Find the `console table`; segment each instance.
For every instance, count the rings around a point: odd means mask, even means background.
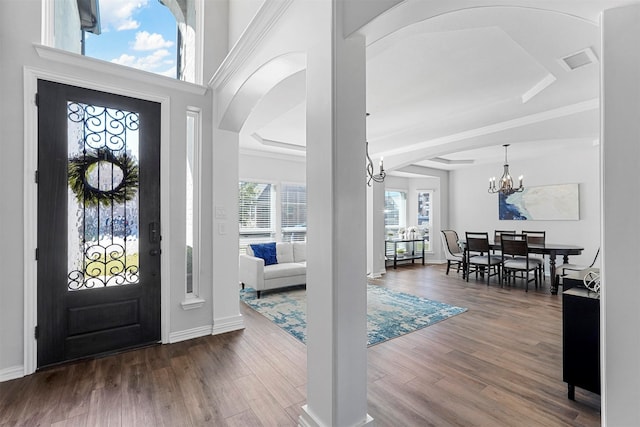
[[[421,259],[424,266],[425,262],[425,237],[417,239],[397,239],[385,240],[385,254],[388,259],[393,259],[393,266],[396,270],[398,261],[404,261],[411,260],[412,264],[417,259]],[[421,249],[416,251],[416,244],[421,242]]]
[[[562,292],[563,308],[563,381],[568,384],[568,398],[575,401],[575,390],[576,386],[595,393],[600,394],[601,387],[600,378],[600,300],[598,294],[582,287],[574,287]]]

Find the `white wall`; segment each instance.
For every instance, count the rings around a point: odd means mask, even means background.
[[[269,156],[269,155],[244,152],[240,152],[239,161],[239,174],[240,180],[249,180],[273,182],[278,183],[283,182],[287,183],[306,184],[306,158],[295,156]]]
[[[522,160],[510,159],[511,174],[517,176],[521,174],[525,175],[525,186],[536,186],[571,183],[579,183],[580,221],[498,221],[498,196],[487,194],[488,177],[501,175],[502,167],[500,153],[496,153],[496,163],[479,165],[451,172],[450,207],[450,225],[463,239],[465,231],[488,231],[491,237],[495,229],[534,230],[546,230],[546,241],[579,245],[585,248],[582,255],[570,257],[571,263],[590,264],[600,244],[599,158],[599,147],[586,143],[579,146],[583,148],[557,149],[541,157]],[[512,144],[512,151],[517,150],[517,144]],[[563,261],[557,258],[558,263]]]

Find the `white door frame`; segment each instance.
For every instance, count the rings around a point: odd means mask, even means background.
[[[37,342],[34,333],[37,322],[37,263],[35,259],[35,251],[37,247],[37,202],[38,188],[35,182],[35,174],[38,164],[38,110],[35,104],[38,78],[55,82],[161,103],[161,203],[162,235],[170,236],[169,170],[170,98],[152,93],[134,91],[86,77],[80,78],[33,67],[24,67],[24,75],[24,206],[24,316],[23,375],[33,374],[37,367]],[[163,343],[169,343],[170,321],[170,296],[169,279],[171,275],[170,262],[162,262],[161,269],[161,338]],[[169,246],[169,239],[162,239],[161,250],[165,259],[170,259]],[[84,75],[91,76],[91,72]]]

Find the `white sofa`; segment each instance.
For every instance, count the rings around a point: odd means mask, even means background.
[[[265,266],[265,261],[261,258],[255,257],[251,245],[247,246],[247,254],[240,255],[239,264],[239,277],[243,288],[248,287],[255,289],[259,299],[262,291],[297,285],[306,284],[306,242],[276,242],[276,253],[277,263]]]

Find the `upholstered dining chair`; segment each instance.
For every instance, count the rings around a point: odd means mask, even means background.
[[[468,281],[471,272],[475,272],[477,279],[479,273],[486,273],[487,283],[488,286],[491,276],[497,275],[499,284],[501,281],[501,270],[502,260],[501,256],[491,254],[490,251],[489,241],[487,232],[465,232],[466,242],[466,248],[465,252],[466,260],[466,281]]]
[[[522,234],[526,236],[529,244],[535,244],[544,245],[546,241],[546,231],[524,231],[523,229]],[[539,265],[539,269],[538,273],[541,281],[545,280],[545,255],[532,255],[533,258],[536,258],[542,261]]]
[[[457,272],[459,272],[461,267],[463,263],[463,258],[464,254],[459,245],[459,240],[457,232],[454,230],[441,230],[441,238],[445,253],[445,257],[447,261],[447,267],[446,274],[448,275],[453,262],[457,267]]]
[[[522,273],[522,277],[525,281],[525,291],[528,292],[528,285],[531,280],[535,281],[536,289],[538,286],[538,276],[537,272],[542,261],[538,258],[534,258],[529,255],[528,243],[528,239],[526,235],[508,234],[503,234],[501,241],[501,247],[503,271],[503,275],[505,280],[510,283],[512,277],[516,278],[518,272]],[[529,278],[529,271],[533,271],[533,278]]]
[[[565,264],[556,264],[556,277],[555,279],[557,284],[559,284],[559,279],[567,275],[571,271],[576,271],[578,272],[589,268],[593,268],[596,264],[600,250],[600,246],[597,250],[594,258],[590,265]]]

